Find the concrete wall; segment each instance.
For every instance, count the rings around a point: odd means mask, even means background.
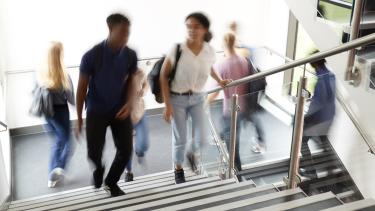
[[[375,181],[372,179],[375,175],[373,168],[375,165],[375,157],[367,152],[368,148],[362,138],[340,106],[338,104],[338,110],[335,123],[331,129],[330,139],[338,154],[353,178],[361,192],[366,197],[375,197]],[[345,99],[345,103],[354,111],[356,116],[359,120],[362,127],[368,132],[370,137],[375,141],[375,132],[374,128],[375,124],[375,96],[367,91],[362,83],[360,87],[353,87],[343,80],[346,67],[347,57],[347,53],[343,53],[338,55],[328,58],[328,64],[335,73],[337,77],[338,89]],[[316,17],[316,10],[317,0],[285,0],[290,9],[298,20],[302,25],[316,45],[321,50],[328,49],[341,44],[341,37],[338,28],[334,27],[328,23]]]

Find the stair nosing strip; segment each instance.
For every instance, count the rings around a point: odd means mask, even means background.
[[[91,193],[97,192],[101,192],[102,188],[95,190],[93,186],[90,186],[90,187],[83,190],[73,191],[67,195],[68,194],[55,194],[52,196],[48,197],[44,197],[40,199],[34,200],[27,203],[17,204],[10,204],[9,208],[13,208],[11,209],[22,207],[30,206],[41,203],[54,201],[60,199],[66,199],[70,200],[68,198],[74,197]],[[124,187],[130,189],[136,188],[149,185],[154,183],[161,182],[166,182],[169,180],[174,178],[174,175],[168,175],[168,176],[161,178],[158,179],[154,181],[148,181],[144,183],[140,183],[132,184],[130,183],[120,182],[117,184],[121,187]],[[196,175],[193,173],[188,173],[186,177],[188,178],[193,177]]]
[[[366,208],[371,206],[375,206],[375,200],[371,198],[367,199],[365,199],[349,203],[343,205],[330,208],[322,210],[323,211],[331,211],[352,210],[356,210]]]
[[[135,189],[126,192],[127,194],[123,197],[110,197],[108,195],[105,191],[100,195],[105,195],[109,197],[105,197],[101,197],[96,200],[85,201],[86,198],[78,199],[73,201],[69,204],[64,204],[64,202],[57,204],[53,204],[41,207],[40,207],[34,209],[41,210],[48,210],[52,209],[57,210],[67,210],[65,209],[73,210],[85,208],[90,206],[95,205],[100,201],[100,203],[105,203],[109,202],[118,201],[123,198],[127,200],[132,200],[142,196],[142,195],[156,193],[158,192],[172,189],[175,181],[169,181],[167,186],[161,186],[154,188],[147,187],[143,188]],[[203,182],[212,183],[220,179],[217,177],[207,178],[201,177],[203,178],[197,180],[187,181],[186,186],[202,183]],[[200,175],[196,176],[199,177]]]
[[[246,184],[242,183],[236,183],[234,184],[233,184],[221,187],[214,188],[207,190],[203,190],[196,192],[191,193],[184,195],[172,197],[160,200],[128,207],[127,207],[123,209],[130,210],[148,209],[151,207],[159,206],[165,204],[167,204],[179,201],[203,196],[216,193],[220,193],[222,191],[235,189],[236,188]],[[259,188],[249,188],[251,189],[241,190],[243,191],[232,192],[232,194],[240,192],[243,193],[249,192],[251,193],[258,192]],[[266,186],[262,188],[262,189],[266,190],[275,188],[271,185],[270,186]],[[212,198],[217,198],[220,196],[216,196],[214,197],[209,197]],[[250,182],[246,185],[250,185],[253,184],[249,181]],[[118,208],[120,209],[113,209],[116,210],[120,210],[123,208]],[[163,208],[161,209],[167,209],[167,207]]]
[[[131,209],[128,207],[132,207],[139,206],[141,202],[146,201],[144,204],[149,203],[155,203],[159,201],[168,199],[170,198],[187,196],[182,194],[187,192],[196,191],[198,192],[203,191],[202,188],[207,188],[210,190],[220,188],[229,188],[232,186],[238,184],[233,180],[223,180],[219,181],[213,182],[209,184],[203,184],[189,187],[185,188],[179,189],[179,187],[181,184],[174,186],[175,190],[171,189],[169,192],[160,194],[155,194],[143,197],[134,198],[128,200],[125,196],[121,198],[123,198],[127,200],[121,201],[119,201],[115,203],[102,205],[103,206],[97,206],[84,209],[80,209],[81,211],[96,210],[109,210],[122,209],[118,207],[124,206],[128,206],[124,209]],[[164,197],[170,197],[159,200],[156,199],[160,198]],[[247,185],[251,185],[253,184],[249,182]],[[180,194],[179,196],[175,196],[176,194]],[[132,205],[132,204],[136,204],[137,205]],[[190,194],[192,193],[187,193]]]
[[[201,210],[212,210],[210,211],[224,210],[233,209],[239,206],[242,201],[242,203],[247,202],[251,204],[253,204],[271,200],[277,198],[283,197],[284,196],[293,195],[304,192],[301,189],[297,188],[298,189],[287,190],[279,192],[272,193],[248,199],[241,200],[225,204],[214,206],[209,208],[203,209]],[[159,210],[170,210],[184,209],[189,208],[187,203],[183,203],[185,204],[174,205],[176,206],[166,207]],[[206,204],[207,199],[203,199],[196,201],[190,202],[190,207],[200,206],[201,205]],[[227,199],[227,195],[230,195],[231,193],[230,194],[226,194],[208,198],[210,199],[214,199],[214,200],[208,202],[210,203],[218,201],[225,199]],[[250,193],[246,193],[246,191],[239,191],[234,193],[237,193],[231,195],[237,195],[232,197],[230,198],[233,198],[238,196],[242,196],[245,194],[252,194]],[[198,204],[197,202],[202,202]],[[242,207],[244,206],[240,206],[238,207]],[[236,205],[233,207],[231,206]],[[249,204],[244,205],[245,206]],[[179,205],[184,205],[182,206]]]
[[[39,199],[51,197],[57,195],[68,194],[74,192],[86,190],[89,189],[91,189],[95,186],[87,186],[85,187],[79,188],[71,190],[68,190],[60,192],[54,193],[38,196],[22,199],[14,201],[11,202],[11,205],[15,205],[19,203],[25,203],[31,201],[37,200]],[[157,177],[158,176],[163,175],[163,174],[167,175],[169,174],[173,174],[173,170],[169,171],[167,171],[155,173]],[[140,176],[141,178],[146,176],[148,175],[142,175],[144,176]],[[136,180],[140,177],[135,177]],[[119,182],[120,185],[123,182]]]
[[[292,201],[287,202],[278,204],[263,208],[254,210],[255,211],[267,211],[282,210],[286,210],[301,207],[321,201],[323,201],[336,198],[340,203],[341,203],[332,192],[328,192],[324,193],[308,197],[294,200]]]

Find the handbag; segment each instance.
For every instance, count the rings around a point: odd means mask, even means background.
[[[48,88],[37,85],[36,86],[32,92],[33,97],[30,109],[29,108],[29,113],[34,116],[39,117],[45,116],[46,117],[50,117],[54,116],[53,101],[52,95]]]

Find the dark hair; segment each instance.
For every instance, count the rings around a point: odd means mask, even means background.
[[[125,15],[119,13],[115,13],[110,15],[109,15],[106,20],[107,24],[108,27],[110,28],[116,25],[120,24],[125,23],[129,25],[130,25],[130,21],[129,20]]]
[[[207,33],[204,36],[204,41],[209,42],[212,38],[213,36],[209,29],[210,25],[210,22],[207,16],[202,13],[198,12],[195,12],[188,15],[185,20],[186,21],[191,18],[193,18],[197,20],[203,27],[207,29]]]
[[[311,62],[309,63],[313,66],[320,66],[325,64],[326,62],[326,61],[323,57],[323,59],[317,61]],[[317,49],[313,49],[309,54],[309,55],[313,55],[313,54],[321,52]]]

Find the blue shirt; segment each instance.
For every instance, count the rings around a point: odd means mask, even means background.
[[[81,61],[80,70],[80,74],[88,75],[90,79],[88,91],[86,98],[87,113],[93,113],[110,117],[114,117],[116,114],[126,102],[126,92],[127,80],[130,74],[133,74],[137,69],[137,57],[136,52],[127,47],[124,47],[117,52],[113,52],[109,47],[106,40],[99,44],[101,48],[101,61],[99,62],[94,60],[98,57],[97,49],[93,48],[84,54]]]
[[[316,124],[321,123],[327,121],[332,121],[334,117],[335,113],[335,74],[331,73],[324,65],[315,70],[318,78],[315,88],[313,97],[312,97],[310,106],[307,113],[305,117],[305,123],[310,124]]]

